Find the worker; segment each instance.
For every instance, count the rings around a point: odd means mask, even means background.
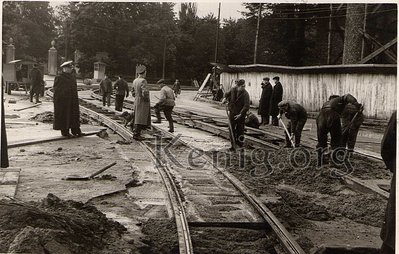
[[[283,92],[283,88],[281,83],[280,82],[280,78],[277,76],[273,78],[273,80],[275,83],[272,94],[271,101],[271,109],[270,114],[272,117],[272,125],[277,126],[279,125],[279,119],[277,118],[279,111],[278,107],[278,103],[282,101]]]
[[[265,125],[269,124],[269,120],[272,92],[273,94],[273,89],[268,77],[264,77],[261,86],[262,90],[261,97],[259,101],[259,106],[258,113],[261,117],[261,125]]]
[[[180,83],[178,79],[176,79],[174,84],[173,86],[173,90],[176,98],[181,92],[181,88]]]
[[[33,96],[35,96],[35,103],[41,103],[40,99],[39,101],[39,97],[41,90],[41,88],[43,84],[43,75],[39,69],[38,68],[38,64],[36,63],[33,64],[33,68],[30,72],[31,89],[30,90],[30,102],[33,102]]]
[[[123,106],[124,98],[129,96],[129,90],[128,83],[125,81],[121,75],[119,75],[117,80],[114,85],[114,89],[116,89],[115,108],[115,110],[120,111],[122,111]]]
[[[301,135],[304,127],[307,120],[307,113],[304,107],[297,103],[292,101],[284,100],[279,103],[278,106],[279,110],[279,114],[278,119],[284,114],[289,121],[287,125],[288,134],[285,132],[286,142],[286,147],[292,147],[291,140],[291,136],[293,132],[295,139],[295,147],[300,147]]]
[[[254,114],[252,112],[248,111],[245,119],[245,126],[251,127],[254,128],[259,129],[260,124],[259,121],[258,117]]]
[[[105,75],[103,80],[100,83],[100,93],[102,94],[102,98],[103,106],[107,105],[109,107],[111,103],[110,101],[111,97],[112,89],[112,82],[107,75]]]
[[[396,134],[397,120],[396,111],[394,111],[390,118],[389,122],[384,134],[381,145],[381,155],[387,168],[394,174],[391,181],[390,192],[386,209],[384,222],[382,227],[380,236],[383,242],[381,247],[380,254],[395,254],[395,226],[396,220],[395,216],[396,208],[396,146],[397,135]]]
[[[321,166],[323,163],[323,155],[324,151],[327,147],[328,133],[330,133],[331,139],[331,148],[334,152],[334,150],[341,147],[342,129],[341,127],[340,116],[342,114],[345,107],[348,103],[353,103],[357,108],[359,104],[356,99],[351,94],[347,94],[343,96],[332,95],[327,102],[324,103],[321,109],[319,114],[316,119],[317,129],[317,134],[318,142],[316,148],[317,148],[318,162],[318,166]],[[335,162],[333,159],[333,163]]]
[[[130,126],[129,127],[133,133],[134,130],[134,122],[135,114],[133,110],[130,114],[128,111],[124,111],[120,116],[124,119],[124,127]]]
[[[53,130],[61,130],[61,134],[66,137],[77,136],[82,136],[83,134],[80,129],[80,119],[79,104],[76,79],[72,74],[72,70],[73,66],[72,61],[68,61],[61,64],[62,72],[61,74],[55,77],[53,88],[54,116]],[[72,135],[69,133],[69,129],[71,129]]]
[[[245,118],[246,114],[249,109],[250,105],[249,93],[245,89],[245,82],[242,78],[236,82],[238,83],[232,89],[225,94],[225,98],[223,101],[224,104],[228,100],[228,107],[230,112],[229,115],[229,120],[231,124],[232,128],[232,133],[235,143],[239,148],[243,147],[244,138],[244,134]],[[234,146],[229,149],[234,150]]]
[[[161,123],[161,116],[160,112],[163,111],[165,116],[169,123],[169,132],[173,133],[174,131],[174,127],[172,115],[172,112],[175,105],[175,99],[174,92],[170,87],[166,85],[164,80],[160,79],[157,83],[161,88],[159,101],[156,103],[154,107],[157,119],[157,120],[152,123]]]
[[[149,91],[147,86],[146,75],[146,67],[143,65],[139,65],[136,70],[139,76],[133,81],[133,90],[132,92],[135,97],[134,109],[135,113],[134,128],[134,132],[133,139],[138,140],[142,140],[145,138],[141,136],[141,131],[151,126],[150,103],[150,96]]]
[[[347,158],[349,158],[353,152],[356,143],[357,135],[361,125],[364,121],[364,117],[362,112],[363,108],[361,104],[356,104],[348,103],[344,108],[342,115],[341,113],[342,131],[342,143],[343,147],[347,149],[346,154]]]

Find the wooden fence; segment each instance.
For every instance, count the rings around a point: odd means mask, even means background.
[[[360,103],[364,104],[364,113],[368,118],[383,119],[388,119],[392,113],[396,109],[397,91],[397,73],[396,65],[351,65],[329,66],[299,67],[294,67],[263,65],[258,65],[236,66],[231,65],[221,70],[224,71],[220,77],[220,82],[227,92],[237,78],[246,80],[246,88],[250,95],[252,105],[258,106],[261,93],[261,82],[264,77],[269,77],[273,86],[274,84],[272,77],[279,76],[284,90],[282,99],[293,100],[301,104],[310,112],[317,112],[328,98],[332,94],[342,95],[349,93],[356,97]]]

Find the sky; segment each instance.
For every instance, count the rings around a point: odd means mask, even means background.
[[[242,2],[236,1],[235,2],[231,1],[227,2],[222,0],[221,5],[221,20],[230,18],[237,19],[241,17],[241,13],[240,12],[246,9],[242,6]],[[197,16],[202,17],[209,15],[207,14],[213,13],[215,17],[217,17],[218,11],[218,2],[214,1],[195,1],[197,4]],[[50,5],[54,7],[57,6],[62,5],[66,3],[65,1],[50,1]],[[178,14],[180,7],[180,2],[175,2],[174,13]]]

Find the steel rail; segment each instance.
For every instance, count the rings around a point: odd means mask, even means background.
[[[228,172],[218,167],[212,163],[211,158],[208,157],[207,160],[216,170],[224,175],[229,181],[245,198],[256,210],[263,219],[265,220],[275,233],[280,243],[289,254],[305,254],[304,251],[280,222],[277,218],[255,195],[251,194],[247,187],[238,180],[238,179]],[[176,137],[175,135],[164,130],[157,126],[153,126],[153,128],[172,138]],[[178,142],[192,149],[198,149],[193,146],[179,139]]]
[[[188,223],[183,204],[175,184],[167,166],[162,163],[145,143],[139,142],[140,144],[150,156],[160,174],[168,194],[168,198],[173,211],[178,234],[179,244],[179,254],[192,254],[193,252],[191,237],[189,232]],[[92,110],[82,105],[78,105],[82,114],[100,123],[105,125],[126,140],[130,141],[132,137],[133,133],[122,125],[106,116]],[[86,105],[93,105],[90,102],[80,98],[79,101]],[[46,94],[52,97],[53,93],[49,90],[47,90]]]
[[[186,112],[174,109],[173,113],[179,117],[179,120],[176,121],[192,127],[200,129],[214,134],[222,137],[228,139],[229,137],[227,129],[204,121],[204,119],[208,119],[211,117],[201,115],[201,113],[197,112],[195,114],[196,119],[191,119]],[[348,175],[336,168],[335,170],[339,176],[340,174],[344,182],[348,185],[354,186],[355,188],[365,192],[375,193],[386,199],[389,197],[389,192],[388,192],[370,184],[356,177]],[[271,148],[276,150],[280,149],[280,147],[265,141],[264,140],[247,135],[245,135],[246,142],[250,144],[255,146],[266,147]],[[271,133],[267,133],[266,131],[247,127],[245,128],[249,130],[266,136],[271,136],[275,138],[283,139],[283,137],[277,134]],[[377,157],[368,154],[354,151],[356,153],[370,159],[381,161],[381,159]],[[227,127],[227,122],[217,119],[212,119],[213,122],[221,124],[225,124]],[[133,104],[128,102],[124,102],[124,107],[126,103],[126,107],[133,110],[134,108]],[[101,97],[93,92],[92,97],[97,99],[101,99]],[[303,143],[303,147],[310,149],[314,149],[309,145]],[[181,115],[188,116],[188,119],[183,119]]]

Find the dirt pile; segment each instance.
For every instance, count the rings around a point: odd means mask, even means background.
[[[143,223],[142,232],[146,235],[145,239],[142,239],[142,242],[146,244],[147,246],[140,248],[142,253],[168,253],[170,254],[179,253],[179,248],[178,239],[175,221],[174,220],[158,219],[149,219],[147,222]]]
[[[32,120],[45,123],[53,123],[54,119],[54,113],[50,111],[46,111],[38,114],[29,119]],[[89,122],[86,119],[81,117],[80,119],[80,123],[82,124],[86,124]]]
[[[32,202],[26,203],[4,200],[0,200],[0,252],[49,253],[103,253],[107,252],[122,253],[121,251],[116,249],[115,242],[119,241],[126,228],[117,222],[107,219],[105,215],[92,206],[84,204],[80,202],[62,200],[50,193],[42,202]]]

